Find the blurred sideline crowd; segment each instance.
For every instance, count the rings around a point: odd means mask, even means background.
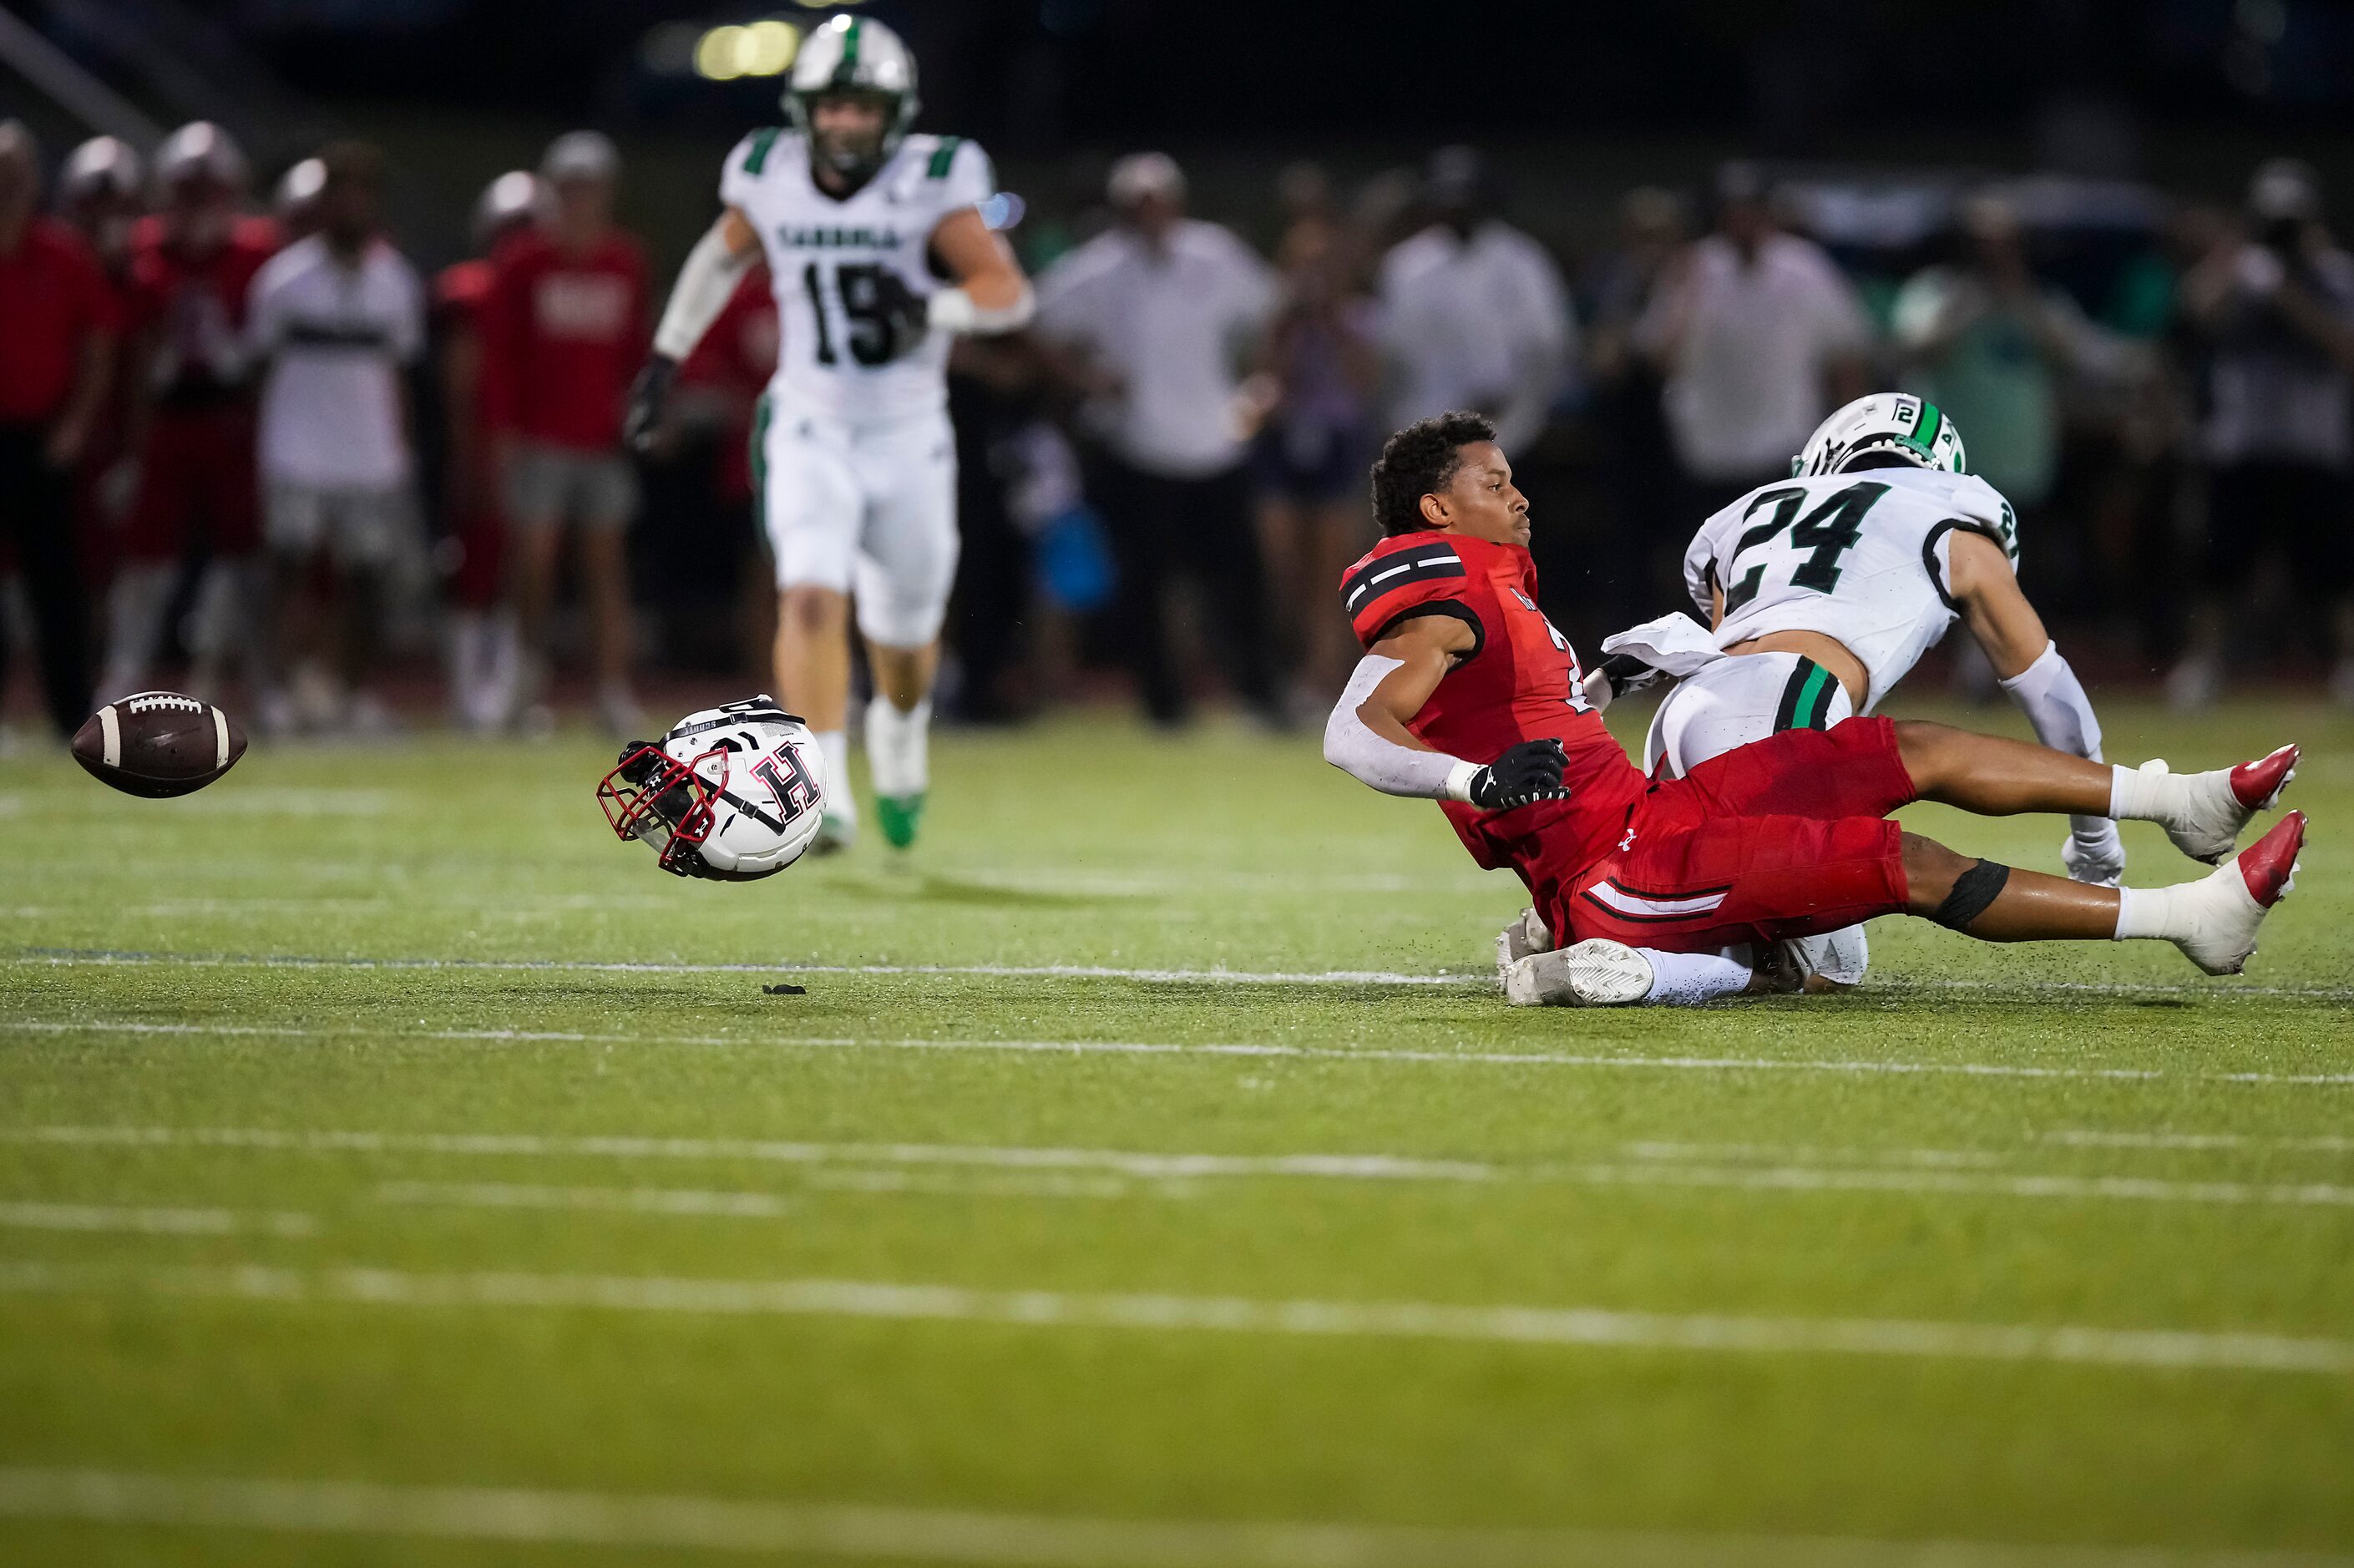
[[[1038,281],[1038,321],[1011,339],[959,338],[950,369],[964,552],[949,628],[949,708],[971,720],[1015,718],[1122,674],[1151,719],[1172,726],[1219,688],[1276,726],[1320,714],[1355,657],[1331,589],[1372,536],[1363,475],[1384,431],[1451,407],[1490,413],[1535,504],[1547,609],[1583,641],[1676,605],[1681,550],[1706,514],[1775,477],[1830,408],[1880,386],[1923,393],[1964,431],[1972,465],[2019,510],[2027,590],[2049,617],[2101,631],[2187,709],[2211,704],[2233,678],[2323,671],[2338,701],[2354,701],[2354,264],[2330,238],[2313,172],[2284,159],[2257,169],[2242,205],[2115,212],[2029,180],[1953,188],[1875,228],[1849,194],[1727,164],[1706,193],[1629,192],[1612,244],[1573,268],[1510,220],[1499,182],[1477,152],[1455,147],[1347,195],[1306,164],[1283,172],[1271,256],[1190,211],[1184,171],[1160,153],[1120,158],[1096,205],[1028,217],[1009,195],[987,205]],[[768,275],[756,269],[681,375],[668,421],[644,453],[621,450],[620,417],[661,301],[642,244],[613,220],[622,160],[601,133],[574,131],[480,195],[471,257],[424,278],[382,226],[385,158],[367,143],[338,141],[290,168],[263,204],[241,150],[213,124],[182,126],[147,160],[111,137],[81,143],[50,169],[27,131],[0,123],[0,566],[11,644],[32,646],[48,716],[69,733],[94,705],[167,680],[210,697],[236,687],[262,735],[389,734],[428,649],[452,722],[479,733],[546,730],[562,693],[617,734],[637,732],[640,666],[765,685],[774,609],[748,440],[779,344]]]

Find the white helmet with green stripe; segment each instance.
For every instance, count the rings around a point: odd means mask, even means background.
[[[1820,476],[1847,471],[1866,454],[1883,453],[1914,466],[1954,473],[1966,472],[1967,456],[1958,431],[1935,406],[1907,393],[1879,393],[1853,401],[1833,413],[1818,427],[1792,463],[1793,477]]]
[[[838,14],[809,34],[795,58],[782,103],[792,123],[810,146],[812,154],[840,175],[862,178],[873,173],[896,149],[913,123],[918,110],[916,61],[901,38],[885,25],[869,18]],[[832,93],[868,94],[887,100],[891,107],[879,146],[873,149],[824,144],[812,130],[811,109],[815,101]]]

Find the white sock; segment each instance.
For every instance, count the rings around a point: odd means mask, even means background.
[[[1646,948],[1640,950],[1652,968],[1653,983],[1645,1001],[1658,1005],[1693,1005],[1745,990],[1754,976],[1750,965],[1721,953],[1675,953]]]
[[[101,702],[114,702],[141,689],[163,637],[163,616],[174,585],[172,568],[143,564],[125,567],[116,578],[110,603],[109,659],[98,695]]]
[[[2114,768],[2109,817],[2117,820],[2140,820],[2177,825],[2194,813],[2230,810],[2230,769],[2188,774],[2172,774],[2160,760],[2137,768]]]
[[[855,821],[858,813],[852,788],[848,764],[849,749],[846,730],[836,730],[814,732],[825,766],[824,791],[826,813],[838,819]]]
[[[2118,766],[2113,767],[2112,799],[2108,814],[2115,820],[2157,821],[2162,802],[2168,801],[2180,782],[2164,769],[2163,763],[2152,763],[2147,770]]]
[[[2200,881],[2159,888],[2145,889],[2120,888],[2116,927],[2112,939],[2172,939],[2189,928],[2189,912],[2184,906],[2184,894],[2203,885]]]
[[[928,785],[928,742],[931,704],[928,698],[904,713],[881,694],[871,699],[866,713],[865,741],[875,793],[899,799],[923,793]]]

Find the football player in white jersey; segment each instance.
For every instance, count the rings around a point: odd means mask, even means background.
[[[846,746],[852,602],[876,690],[866,714],[867,751],[882,830],[896,846],[914,841],[928,788],[928,730],[938,636],[958,560],[955,450],[944,385],[949,334],[1009,333],[1030,320],[1034,301],[1014,257],[977,207],[994,193],[992,165],[978,145],[958,137],[909,132],[917,108],[915,60],[894,32],[872,19],[839,15],[813,31],[800,48],[783,101],[791,126],[754,131],[729,154],[719,185],[725,210],[684,264],[631,400],[628,433],[642,442],[655,425],[675,369],[718,315],[742,272],[765,253],[782,325],[780,360],[755,427],[754,466],[780,594],[775,663],[779,693],[817,735],[827,766],[820,849],[845,847],[856,831]]]
[[[1908,394],[1880,393],[1850,403],[1821,423],[1792,464],[1792,479],[1753,491],[1705,521],[1684,556],[1686,586],[1711,625],[1674,613],[1605,640],[1606,664],[1587,680],[1588,696],[1601,704],[1663,672],[1681,678],[1657,711],[1647,739],[1645,768],[1676,777],[1734,747],[1793,727],[1826,728],[1853,715],[1870,714],[1957,620],[1965,624],[2046,747],[2100,761],[2102,732],[2084,689],[2017,584],[2019,546],[2013,508],[1986,482],[1966,473],[1962,437],[1935,407]],[[1861,980],[1869,956],[1861,926],[1784,945],[1799,978],[1814,990],[1849,986]],[[2062,859],[2074,880],[2109,886],[2121,885],[2126,856],[2111,818],[2073,818]],[[1500,955],[1514,959],[1542,945],[1527,915],[1500,938]]]

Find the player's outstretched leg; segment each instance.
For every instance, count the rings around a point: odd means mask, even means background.
[[[2205,878],[2160,889],[2110,889],[1964,857],[1925,838],[1907,833],[1902,846],[1908,887],[1908,911],[1986,940],[2140,938],[2170,940],[2206,973],[2238,973],[2255,948],[2258,930],[2266,914],[2289,893],[2307,826],[2304,813],[2293,810],[2255,843]]]
[[[1606,938],[1583,940],[1563,949],[1528,953],[1503,966],[1502,978],[1506,1001],[1516,1006],[1693,1005],[1727,996],[1797,990],[1797,971],[1753,965],[1737,948],[1712,953],[1681,953],[1633,947]]]
[[[878,821],[886,840],[896,848],[910,848],[918,832],[928,789],[928,727],[932,706],[929,694],[938,662],[938,643],[917,648],[892,648],[869,640],[868,653],[877,690],[866,711],[866,742]]]
[[[855,839],[858,813],[848,768],[847,708],[850,669],[848,595],[822,586],[798,583],[780,589],[775,653],[778,687],[784,702],[811,727],[825,763],[823,817],[811,851],[822,855],[848,848]]]
[[[2307,825],[2303,812],[2292,811],[2256,842],[2203,879],[2158,889],[2112,889],[1970,859],[1916,834],[1903,835],[1908,912],[1990,942],[2056,939],[2169,940],[2209,975],[2237,974],[2254,952],[2262,920],[2291,890]],[[1733,953],[1675,954],[1596,938],[1557,951],[1531,953],[1503,966],[1505,996],[1516,1005],[1691,1004],[1730,995],[1798,990],[1804,977],[1744,962]],[[1771,958],[1785,945],[1760,949]]]
[[[2294,744],[2235,767],[2192,774],[2171,774],[2158,762],[2136,769],[2089,761],[2042,747],[1922,721],[1899,721],[1895,726],[1900,756],[1920,797],[1986,815],[2043,811],[2157,821],[2186,855],[2214,864],[2232,853],[2241,831],[2253,816],[2274,804],[2294,775],[2299,750]]]

